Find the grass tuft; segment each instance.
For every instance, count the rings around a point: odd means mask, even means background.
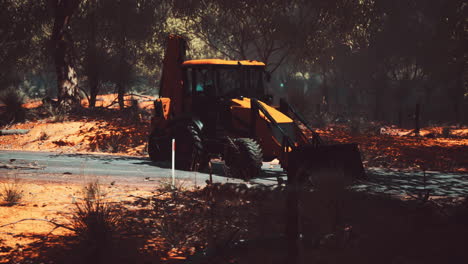
[[[98,182],[98,181],[89,183],[85,186],[83,191],[85,196],[83,200],[75,204],[76,206],[72,216],[72,223],[73,227],[76,231],[76,234],[84,241],[93,243],[97,246],[102,246],[110,242],[121,221],[121,218],[116,207],[112,203],[105,201],[105,195],[102,191]]]
[[[16,178],[12,180],[3,184],[0,194],[4,206],[12,206],[17,204],[22,200],[23,196],[23,190],[21,185],[18,179]]]

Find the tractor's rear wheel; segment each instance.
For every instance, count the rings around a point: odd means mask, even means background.
[[[246,180],[246,181],[256,177],[261,173],[261,168],[262,164],[263,156],[261,148],[257,142],[253,139],[247,138],[238,138],[234,139],[227,145],[224,157],[225,161],[225,165],[228,176],[236,178],[240,178]]]
[[[188,124],[184,124],[176,125],[173,129],[173,133],[176,143],[176,149],[175,164],[177,169],[193,171],[193,170],[197,170],[203,166],[202,162],[204,161],[203,156],[203,147],[201,137],[201,132],[194,124],[190,123]]]

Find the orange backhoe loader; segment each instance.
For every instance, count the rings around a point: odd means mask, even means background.
[[[230,175],[247,180],[260,174],[262,162],[278,158],[283,168],[288,171],[288,181],[291,176],[312,169],[328,168],[332,167],[340,169],[354,178],[365,176],[357,144],[325,145],[319,137],[296,110],[283,99],[277,108],[268,104],[271,98],[265,93],[264,84],[265,63],[245,60],[238,61],[215,59],[185,60],[186,42],[181,36],[169,35],[164,61],[159,94],[160,98],[154,101],[155,111],[152,119],[148,145],[148,154],[153,161],[170,160],[171,138],[176,139],[176,167],[185,170],[197,170],[205,167],[211,157],[217,156],[222,158]]]

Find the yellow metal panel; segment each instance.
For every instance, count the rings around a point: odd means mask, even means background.
[[[262,62],[251,60],[232,60],[212,59],[203,59],[199,60],[191,60],[183,62],[183,65],[235,65],[254,66],[264,66],[266,65]]]
[[[156,99],[156,100],[161,102],[162,103],[164,118],[165,119],[167,120],[169,116],[171,105],[171,99],[166,97],[161,97],[163,98]]]
[[[281,112],[274,108],[260,101],[258,101],[268,112],[273,118],[277,123],[289,123],[293,122],[293,120]],[[251,107],[251,99],[249,98],[243,98],[241,99],[232,99],[233,102],[238,105],[238,107],[250,109]],[[260,112],[260,117],[268,121],[268,118],[265,117],[261,111]]]

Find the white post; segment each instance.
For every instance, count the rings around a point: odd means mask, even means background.
[[[175,139],[172,139],[172,187],[175,187],[175,150],[176,146]]]

